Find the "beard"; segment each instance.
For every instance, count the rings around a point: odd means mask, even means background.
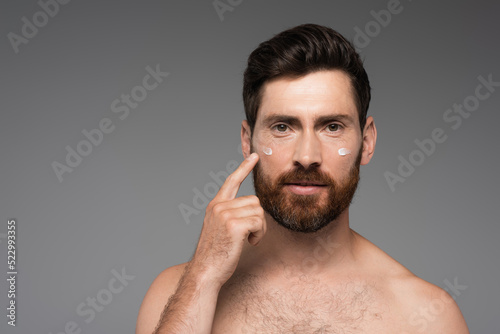
[[[362,149],[362,145],[354,164],[350,169],[347,178],[341,182],[336,181],[326,173],[320,170],[318,166],[313,164],[307,169],[298,163],[294,169],[280,175],[274,182],[265,174],[259,161],[253,171],[253,179],[256,196],[260,199],[261,205],[266,212],[280,225],[294,232],[309,233],[318,231],[337,219],[350,205],[355,193],[360,178],[359,173]],[[297,180],[320,183],[325,185],[327,192],[326,202],[321,204],[323,192],[309,195],[300,195],[284,190],[285,185]]]

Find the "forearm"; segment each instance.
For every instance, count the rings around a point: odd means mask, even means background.
[[[219,287],[201,275],[193,273],[187,268],[179,283],[177,290],[170,298],[160,318],[160,320],[153,334],[176,334],[180,333],[191,334],[210,334],[216,307],[219,290]]]

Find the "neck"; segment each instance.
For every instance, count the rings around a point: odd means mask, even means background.
[[[268,271],[286,271],[300,275],[327,272],[344,269],[355,260],[355,235],[349,226],[349,213],[347,208],[337,219],[315,233],[301,233],[291,231],[283,227],[266,214],[267,232],[263,238],[257,246],[246,245],[240,260],[239,270],[249,272]]]

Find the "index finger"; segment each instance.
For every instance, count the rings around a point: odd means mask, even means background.
[[[226,201],[231,200],[235,198],[241,184],[255,166],[259,158],[258,153],[253,153],[245,159],[233,173],[229,175],[221,187],[219,191],[216,196],[219,200]]]

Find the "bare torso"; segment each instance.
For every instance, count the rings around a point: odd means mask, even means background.
[[[405,298],[403,286],[405,280],[420,280],[367,240],[363,238],[367,256],[346,272],[338,273],[325,272],[308,275],[289,270],[285,267],[277,268],[272,273],[260,272],[254,274],[251,269],[239,270],[230,278],[222,288],[219,295],[212,333],[325,333],[417,333],[419,328],[409,324],[412,298]]]
[[[212,323],[212,334],[267,333],[324,333],[362,333],[366,334],[389,333],[403,334],[432,333],[468,334],[467,326],[453,298],[442,289],[417,277],[365,238],[355,233],[356,253],[337,260],[332,266],[326,253],[312,251],[316,262],[307,262],[308,266],[296,268],[291,260],[276,262],[269,249],[250,246],[243,250],[236,270],[215,296],[215,311]],[[176,291],[179,280],[185,271],[187,262],[164,270],[152,285],[141,308],[138,333],[151,333],[156,326],[171,295]],[[201,304],[195,304],[194,314],[201,314],[206,311]],[[333,243],[321,243],[330,251]],[[296,258],[301,253],[295,253],[292,259]]]
[[[287,288],[274,288],[251,277],[243,277],[231,280],[220,293],[216,315],[214,321],[213,333],[387,333],[391,323],[401,323],[401,316],[396,312],[391,311],[391,301],[381,288],[375,284],[361,281],[339,282],[333,284],[309,279],[291,281],[287,282]]]

